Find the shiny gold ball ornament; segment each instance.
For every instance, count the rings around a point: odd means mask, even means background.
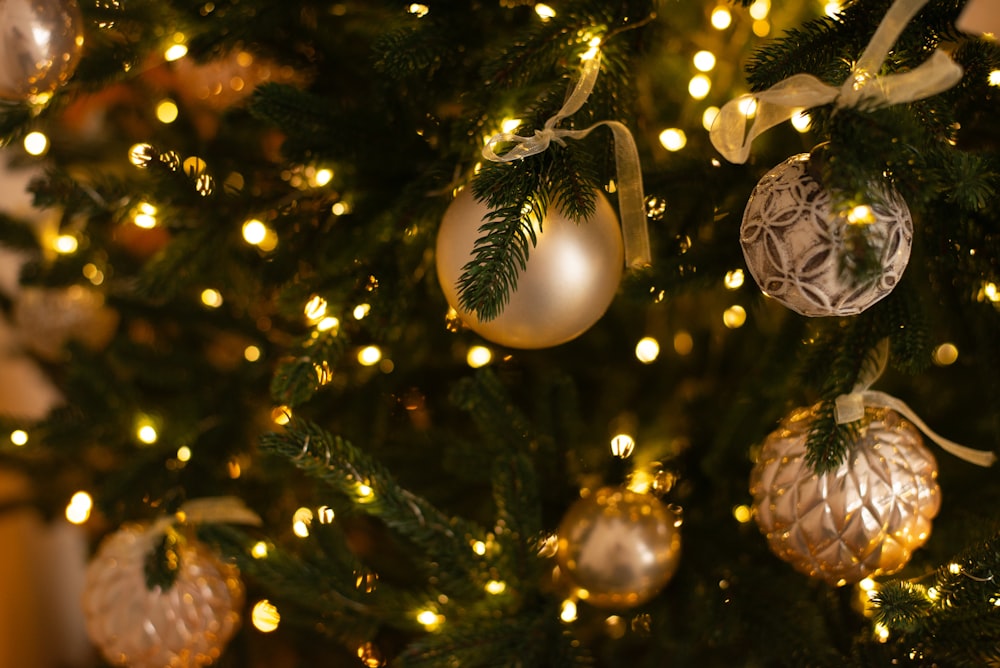
[[[625,488],[604,487],[578,500],[571,506],[558,527],[557,561],[562,571],[575,586],[586,591],[586,602],[602,608],[620,609],[637,606],[653,598],[671,579],[679,564],[681,541],[676,515],[655,496],[635,492]]]
[[[74,72],[80,58],[84,41],[82,16],[76,0],[0,0],[0,97],[8,99],[36,101],[38,97],[48,95],[67,82]]]
[[[222,562],[204,545],[195,540],[179,538],[176,550],[176,572],[171,586],[147,586],[146,565],[163,533],[136,526],[127,526],[105,538],[87,569],[83,601],[87,632],[106,660],[113,665],[134,668],[196,668],[212,664],[219,656],[238,627],[244,599],[244,589],[236,567]]]
[[[806,461],[806,442],[816,411],[815,407],[796,409],[765,439],[760,456],[751,473],[750,491],[753,496],[756,521],[774,553],[800,571],[835,586],[857,582],[866,577],[894,573],[906,565],[913,551],[925,543],[931,532],[931,524],[940,507],[941,495],[937,479],[937,463],[915,427],[890,409],[867,407],[860,436],[851,446],[844,462],[836,470],[817,475]]]
[[[551,347],[574,339],[587,330],[603,316],[617,292],[624,266],[623,242],[616,214],[602,193],[597,192],[595,212],[591,217],[578,223],[562,214],[555,201],[549,208],[537,233],[537,244],[531,248],[526,268],[519,275],[516,287],[499,317],[481,322],[475,313],[460,308],[457,284],[465,265],[473,259],[474,246],[489,210],[466,187],[445,212],[437,237],[436,254],[438,279],[448,302],[471,329],[490,341],[513,348],[532,349]]]
[[[911,216],[905,201],[891,188],[883,187],[879,202],[857,207],[844,217],[833,212],[831,194],[810,173],[810,154],[800,154],[790,158],[767,173],[754,188],[745,210],[740,232],[740,241],[750,273],[762,291],[792,310],[806,316],[845,316],[860,313],[889,294],[900,279],[910,257],[913,233]],[[853,232],[863,234],[882,267],[878,275],[860,280],[843,269],[851,261],[850,242],[852,224],[858,226]]]

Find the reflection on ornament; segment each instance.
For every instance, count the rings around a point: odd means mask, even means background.
[[[445,213],[438,235],[436,249],[438,278],[447,300],[469,327],[485,338],[502,345],[516,348],[533,349],[554,346],[575,338],[587,330],[604,314],[614,297],[623,271],[624,255],[621,233],[615,213],[605,197],[597,192],[595,214],[589,219],[578,224],[560,213],[556,203],[550,205],[535,247],[531,249],[526,268],[519,276],[516,290],[511,293],[509,302],[497,318],[485,322],[459,307],[457,283],[466,264],[473,259],[473,249],[488,209],[466,189],[458,196]]]
[[[40,102],[71,77],[81,56],[83,42],[82,17],[76,0],[4,0],[0,5],[0,98]]]
[[[800,154],[790,158],[766,174],[755,187],[747,204],[740,232],[740,240],[749,270],[762,291],[798,313],[808,316],[841,316],[857,314],[888,295],[898,282],[909,260],[913,232],[911,216],[905,203],[895,191],[884,188],[881,203],[872,203],[868,209],[873,219],[861,231],[877,255],[881,274],[861,283],[854,280],[843,269],[851,260],[847,238],[848,221],[832,213],[831,194],[809,174],[810,154]]]
[[[816,407],[796,409],[768,436],[751,475],[750,491],[754,498],[756,520],[774,552],[802,572],[836,586],[857,582],[867,576],[895,573],[907,563],[913,551],[925,543],[931,533],[931,523],[941,505],[936,462],[916,428],[890,409],[865,408],[865,425],[858,440],[852,444],[845,461],[839,468],[821,475],[814,473],[806,460],[806,444]]]
[[[213,663],[220,655],[239,624],[244,597],[244,589],[235,566],[222,563],[203,545],[193,540],[180,539],[174,581],[168,588],[158,585],[147,587],[146,565],[156,542],[164,534],[137,526],[128,526],[110,535],[103,541],[87,571],[83,603],[88,633],[109,663],[132,668],[162,668],[167,665],[195,668]]]
[[[672,577],[679,563],[681,540],[674,513],[654,496],[607,486],[581,499],[571,506],[559,526],[557,560],[563,572],[577,587],[587,590],[586,603],[605,608],[625,608],[640,605],[655,596]]]

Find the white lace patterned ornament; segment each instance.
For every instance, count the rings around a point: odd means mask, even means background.
[[[837,586],[857,582],[870,575],[890,574],[902,568],[909,560],[912,552],[926,542],[941,502],[935,456],[924,446],[920,431],[894,411],[886,408],[866,408],[860,438],[851,446],[847,458],[837,469],[820,475],[814,472],[806,460],[806,442],[816,409],[801,408],[791,413],[765,441],[759,459],[751,473],[750,491],[753,496],[756,520],[774,553],[799,571]]]
[[[909,260],[913,233],[912,220],[906,204],[895,191],[887,189],[882,192],[882,201],[870,204],[872,222],[867,222],[863,231],[882,268],[880,274],[867,280],[856,279],[843,268],[851,256],[845,238],[849,221],[833,212],[830,193],[809,173],[810,154],[800,154],[790,158],[767,173],[755,187],[746,208],[740,231],[740,240],[749,270],[761,290],[794,311],[807,316],[842,316],[858,314],[888,295],[898,282]]]
[[[174,582],[169,588],[147,587],[145,564],[164,533],[134,524],[123,528],[105,538],[88,568],[83,601],[88,633],[109,664],[134,668],[196,668],[209,665],[217,659],[238,627],[244,599],[244,589],[236,567],[220,562],[203,543],[179,537],[178,562]]]

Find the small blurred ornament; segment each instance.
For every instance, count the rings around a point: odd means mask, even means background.
[[[220,655],[239,625],[245,591],[235,566],[223,563],[212,554],[207,546],[169,529],[162,531],[130,524],[105,538],[88,568],[83,601],[88,633],[110,664],[135,668],[195,668],[213,663]],[[170,583],[148,585],[147,564],[155,558],[160,540],[165,540],[166,561],[173,569]]]
[[[480,235],[479,229],[489,212],[485,204],[479,202],[467,188],[461,192],[446,212],[439,230],[436,249],[438,279],[449,303],[469,327],[485,338],[499,344],[515,348],[534,349],[554,346],[576,338],[601,318],[614,298],[623,272],[624,258],[622,236],[615,213],[603,194],[597,193],[595,215],[578,224],[558,211],[558,203],[551,204],[537,235],[537,244],[530,251],[526,269],[519,274],[517,285],[501,314],[493,320],[482,322],[475,315],[460,308],[457,284],[465,265],[473,259],[474,244]]]
[[[853,222],[832,212],[830,193],[810,174],[810,154],[800,154],[790,158],[767,173],[754,188],[746,208],[740,232],[740,240],[748,267],[761,290],[794,311],[807,316],[842,316],[860,313],[887,295],[897,284],[909,260],[913,232],[911,216],[905,203],[894,190],[883,188],[880,194],[883,202],[873,202],[856,214],[861,220]],[[845,266],[851,262],[849,233],[853,224],[859,226],[855,231],[864,235],[882,268],[879,275],[860,282],[853,278]]]
[[[76,68],[82,52],[83,43],[82,16],[76,0],[4,0],[0,5],[0,97],[19,100],[40,101],[39,96],[47,96],[69,80]]]
[[[924,445],[919,430],[890,409],[866,407],[862,432],[839,468],[824,474],[815,474],[806,459],[806,443],[816,411],[815,407],[794,410],[766,439],[758,461],[751,473],[750,491],[754,498],[756,520],[775,554],[806,574],[837,586],[857,582],[868,576],[896,573],[909,561],[912,552],[926,542],[941,502],[935,457]]]
[[[625,488],[605,487],[575,502],[570,508],[559,525],[557,559],[562,571],[573,584],[587,592],[586,602],[604,608],[626,608],[639,605],[653,598],[669,581],[679,565],[681,540],[674,513],[654,496],[635,492]]]
[[[89,348],[99,350],[105,347],[113,336],[119,320],[118,313],[104,304],[104,298],[101,293],[81,286],[71,286],[67,288],[49,288],[25,287],[17,297],[13,311],[13,320],[23,347],[48,361],[57,361],[64,354],[66,344],[71,340],[79,341]]]

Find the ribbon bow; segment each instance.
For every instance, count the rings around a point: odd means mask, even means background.
[[[916,414],[909,406],[902,401],[884,392],[868,389],[883,373],[888,361],[888,339],[883,339],[873,351],[861,373],[858,381],[850,393],[839,395],[835,401],[835,419],[839,425],[863,419],[865,406],[875,406],[894,410],[905,417],[931,440],[945,451],[970,463],[985,467],[991,466],[996,460],[996,455],[992,452],[977,450],[955,443],[933,432]]]
[[[600,70],[600,51],[594,47],[584,55],[581,77],[559,111],[546,121],[542,129],[536,130],[533,136],[527,137],[510,133],[498,133],[489,138],[482,152],[484,158],[494,162],[511,162],[546,151],[552,142],[565,147],[565,138],[582,139],[599,126],[608,126],[614,135],[618,196],[626,264],[631,267],[649,266],[651,254],[644,205],[644,198],[639,157],[633,137],[625,125],[617,121],[601,121],[583,130],[560,129],[556,127],[562,120],[579,110],[591,94]],[[513,147],[502,155],[496,154],[495,145],[513,142]]]
[[[893,45],[905,27],[927,0],[896,0],[886,14],[847,79],[839,88],[826,84],[812,75],[797,74],[781,81],[768,90],[735,98],[722,107],[709,134],[713,145],[730,162],[741,164],[747,160],[753,139],[775,125],[789,119],[802,109],[819,106],[833,102],[837,107],[867,109],[907,102],[935,95],[955,85],[963,76],[963,69],[944,52],[938,48],[928,60],[908,72],[877,76]],[[748,131],[744,129],[751,112],[747,106],[748,101],[755,101],[755,119]]]
[[[260,517],[253,511],[245,506],[242,500],[233,496],[225,496],[196,499],[184,503],[176,513],[162,517],[155,522],[147,534],[154,537],[163,533],[176,524],[193,524],[222,523],[243,524],[251,526],[260,526],[262,521]]]

